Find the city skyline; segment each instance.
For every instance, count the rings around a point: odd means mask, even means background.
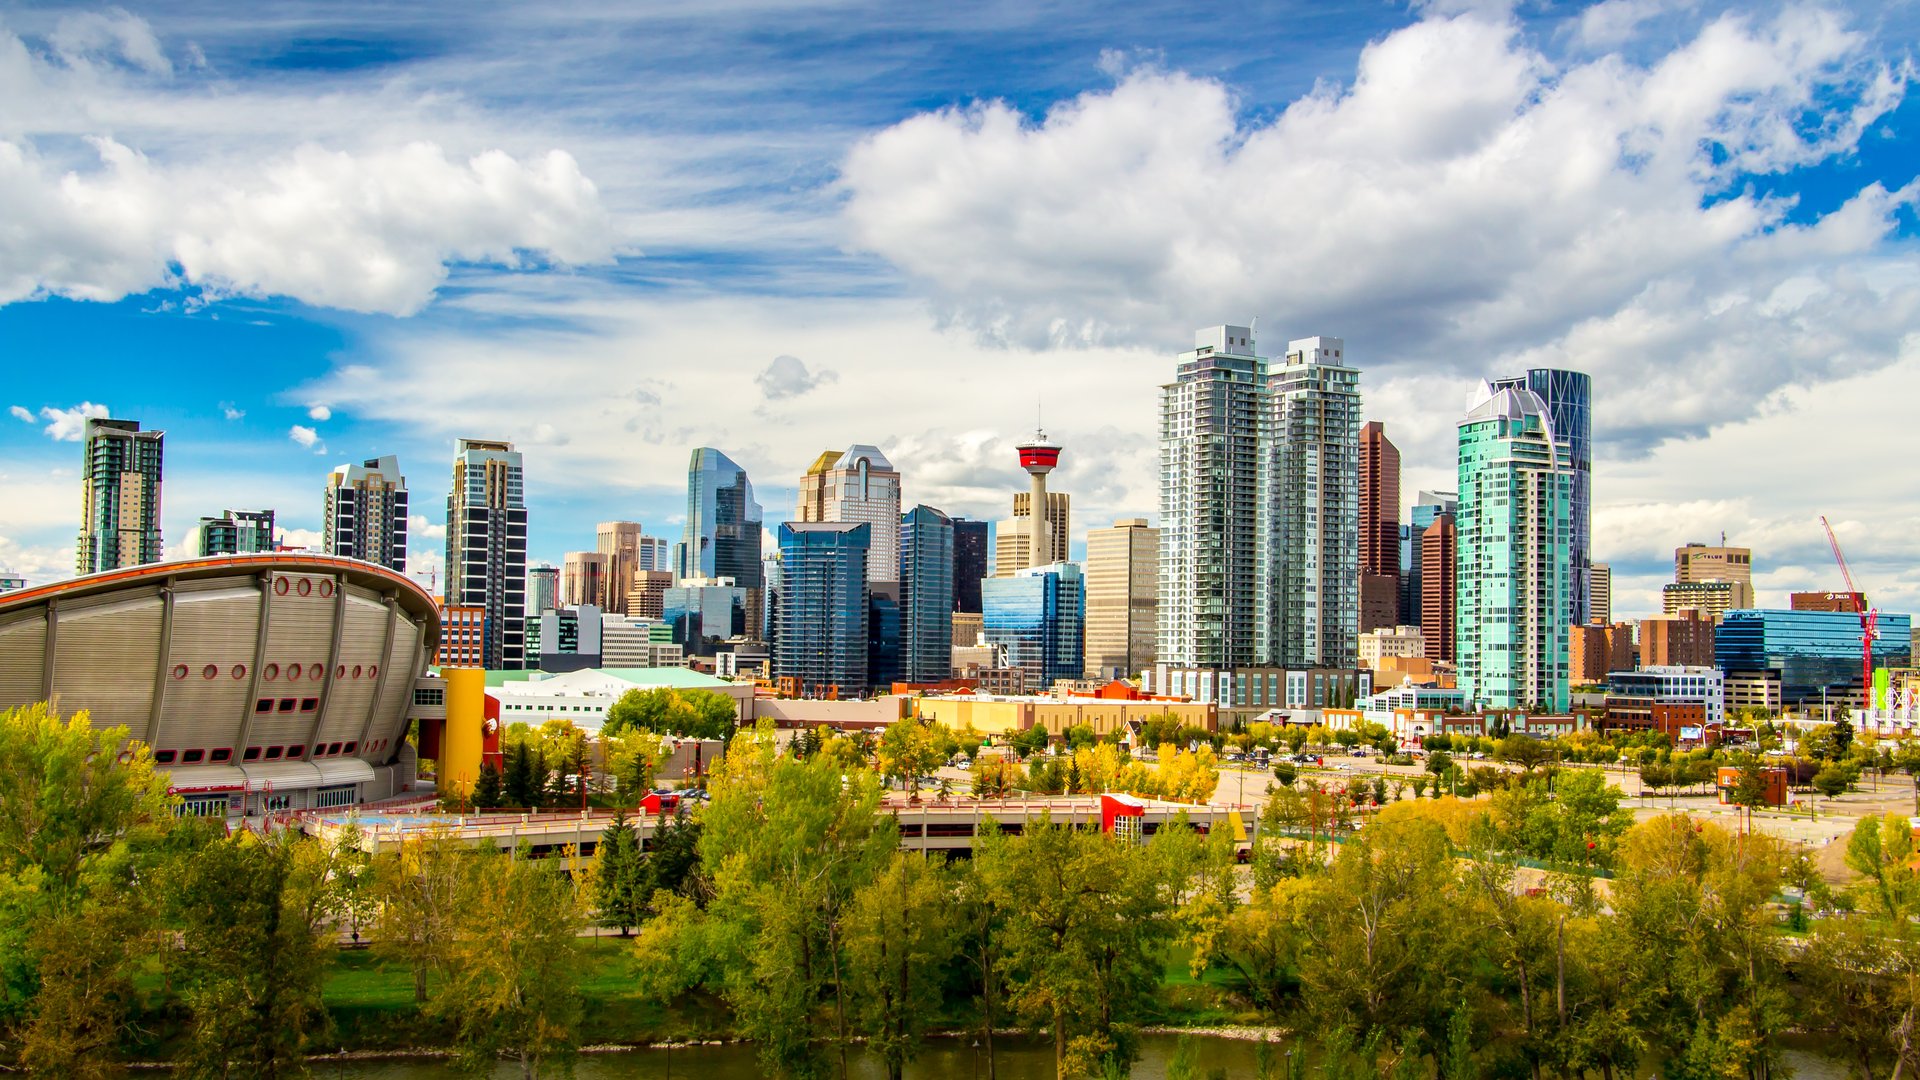
[[[1288,31],[1286,11],[1258,11],[1229,35],[1158,8],[1036,26],[1011,13],[900,16],[905,51],[831,31],[813,8],[783,15],[796,47],[830,58],[820,71],[771,56],[752,104],[796,90],[764,118],[724,93],[675,124],[662,119],[690,93],[643,79],[666,55],[619,61],[588,40],[609,26],[481,25],[443,11],[354,32],[319,8],[272,27],[186,5],[135,5],[129,15],[20,7],[1,26],[30,105],[0,140],[22,149],[19,204],[61,222],[60,176],[148,222],[154,199],[219,189],[244,209],[296,178],[372,186],[421,170],[457,189],[492,168],[505,187],[557,206],[546,233],[437,218],[352,217],[338,232],[356,242],[425,219],[423,248],[382,247],[402,272],[378,286],[346,261],[295,274],[301,231],[212,210],[178,225],[201,249],[173,249],[155,272],[124,244],[76,262],[59,235],[30,230],[0,288],[0,341],[48,359],[13,387],[0,439],[0,564],[45,581],[71,572],[82,418],[104,412],[168,432],[163,532],[168,553],[185,552],[197,519],[234,507],[272,509],[293,538],[318,543],[321,481],[331,467],[393,453],[415,478],[407,569],[432,572],[444,539],[437,480],[459,436],[509,440],[525,455],[533,562],[590,547],[596,521],[634,519],[671,541],[684,523],[684,456],[701,444],[725,449],[754,479],[764,506],[792,506],[797,476],[821,446],[878,445],[902,473],[902,503],[997,522],[1017,476],[1007,463],[1043,400],[1050,432],[1073,449],[1050,484],[1075,496],[1073,558],[1089,530],[1156,513],[1154,391],[1190,328],[1259,315],[1273,339],[1335,333],[1365,360],[1366,408],[1403,453],[1402,492],[1450,488],[1452,421],[1481,377],[1544,366],[1594,377],[1593,559],[1612,565],[1617,616],[1656,613],[1674,547],[1719,536],[1752,549],[1760,603],[1839,588],[1816,517],[1829,514],[1877,607],[1920,609],[1902,512],[1912,481],[1865,475],[1824,431],[1901,429],[1889,410],[1920,377],[1920,360],[1898,342],[1920,301],[1911,157],[1888,150],[1916,126],[1902,72],[1882,65],[1915,37],[1913,11],[1865,4],[1828,16],[1790,5],[1731,19],[1711,4],[1641,19],[1620,2],[1554,12],[1370,11]],[[1127,191],[1155,191],[1173,228],[1224,241],[1190,206],[1227,207],[1250,239],[1221,246],[1272,271],[1258,287],[1191,270],[1159,232],[1116,217],[1127,244],[1116,259],[1044,231],[1033,248],[1008,241],[1048,197],[1110,210]],[[479,81],[509,35],[550,46],[541,63],[624,88],[634,124],[600,132],[605,107],[530,73],[510,95]],[[1447,166],[1488,163],[1499,134],[1523,140],[1521,161],[1563,160],[1592,140],[1633,144],[1637,159],[1573,177],[1530,171],[1470,188],[1432,184]],[[757,55],[743,25],[651,14],[623,27],[687,30],[671,48]],[[1008,190],[992,160],[1089,139],[1088,173],[1026,173],[1031,195]],[[1299,191],[1294,210],[1243,185],[1286,157],[1350,186]],[[1340,213],[1391,198],[1402,183],[1432,187],[1428,224]],[[1698,112],[1658,111],[1660,76],[1685,66],[1702,96]],[[1422,51],[1488,73],[1479,96],[1440,86]],[[985,46],[969,64],[917,66],[906,53],[948,45]],[[1834,124],[1775,139],[1768,121],[1796,115],[1806,99]],[[1306,222],[1340,245],[1337,275],[1296,244]],[[916,163],[939,159],[976,178],[977,193],[944,189]],[[1113,165],[1173,129],[1180,159]],[[1311,59],[1274,65],[1262,38],[1314,41]],[[1460,246],[1489,227],[1480,203],[1497,204],[1510,245]],[[288,247],[289,261],[235,262],[240,240]],[[80,137],[110,136],[140,159],[109,166]],[[1551,138],[1537,132],[1584,103],[1596,111]],[[800,136],[768,150],[753,135],[778,125]],[[1418,131],[1394,126],[1410,102],[1424,104]],[[931,213],[909,229],[898,214],[914,198]],[[913,76],[884,89],[861,66]],[[1604,212],[1625,223],[1615,233],[1584,230]]]

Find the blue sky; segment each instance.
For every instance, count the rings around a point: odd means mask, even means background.
[[[1595,554],[1615,564],[1620,610],[1652,608],[1676,544],[1719,535],[1755,547],[1763,601],[1835,584],[1817,517],[1833,517],[1866,588],[1890,610],[1920,609],[1912,429],[1905,405],[1920,387],[1919,108],[1908,91],[1920,9],[1902,2],[1841,6],[1618,0],[1587,4],[987,4],[954,6],[726,0],[664,4],[158,4],[106,8],[0,3],[0,351],[11,418],[0,417],[0,562],[45,580],[68,568],[78,505],[72,415],[100,407],[168,431],[166,537],[181,546],[200,514],[270,505],[297,539],[317,529],[324,472],[355,457],[400,454],[419,514],[413,562],[432,567],[454,437],[511,437],[526,452],[536,559],[591,545],[595,521],[626,517],[673,538],[689,449],[714,444],[750,468],[772,521],[789,512],[796,477],[821,449],[871,441],[903,468],[907,499],[993,519],[1022,482],[1010,450],[1044,400],[1048,427],[1068,448],[1054,485],[1075,495],[1076,530],[1155,510],[1155,389],[1196,327],[1259,316],[1264,352],[1313,333],[1345,337],[1368,401],[1406,456],[1405,491],[1450,486],[1453,423],[1477,379],[1548,363],[1591,371],[1598,395]]]

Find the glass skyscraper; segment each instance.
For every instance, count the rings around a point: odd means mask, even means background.
[[[748,626],[758,628],[763,601],[762,552],[762,508],[754,499],[752,486],[744,469],[718,450],[703,447],[692,451],[689,468],[686,520],[675,572],[678,578],[730,578],[747,592]]]
[[[448,496],[444,594],[447,604],[482,608],[482,665],[489,669],[519,670],[527,666],[526,638],[527,540],[528,516],[525,504],[522,455],[509,442],[460,438],[457,443],[451,490]]]
[[[1223,670],[1238,669],[1268,663],[1271,614],[1269,431],[1271,402],[1266,360],[1258,355],[1252,329],[1239,326],[1219,326],[1197,331],[1195,348],[1179,356],[1175,380],[1161,387],[1160,446],[1161,492],[1157,660],[1173,666]]]
[[[1047,690],[1058,680],[1079,680],[1084,672],[1084,629],[1085,589],[1080,567],[1073,563],[1059,563],[1021,569],[1012,576],[988,578],[982,583],[984,633],[987,644],[1005,647],[1009,666],[1023,668],[1029,689]]]
[[[1342,338],[1314,337],[1290,342],[1285,363],[1273,367],[1270,376],[1274,414],[1272,429],[1273,571],[1273,662],[1287,667],[1356,667],[1360,606],[1360,397],[1357,370],[1346,363]]]
[[[1573,468],[1568,443],[1554,436],[1546,402],[1524,386],[1487,386],[1458,428],[1458,466],[1456,643],[1459,686],[1466,701],[1486,707],[1564,711],[1569,707],[1567,627],[1572,623],[1571,502]]]
[[[1556,440],[1564,444],[1570,457],[1570,541],[1572,569],[1573,624],[1584,624],[1591,618],[1591,380],[1587,374],[1563,369],[1535,368],[1523,375],[1494,381],[1495,388],[1517,387],[1531,390],[1545,405],[1548,423]]]
[[[987,576],[989,563],[990,531],[989,522],[954,518],[954,575],[953,612],[977,613],[981,611],[980,582]]]
[[[164,431],[141,431],[139,421],[100,418],[86,420],[83,438],[83,520],[76,546],[76,574],[88,574],[162,561],[161,498]]]
[[[818,697],[861,696],[869,687],[870,615],[867,563],[872,527],[866,523],[787,523],[780,525],[781,578],[771,662],[775,680],[793,680],[803,695]]]
[[[902,516],[899,532],[902,631],[900,635],[901,677],[906,682],[940,682],[951,677],[952,618],[955,570],[955,522],[941,511],[921,504]]]
[[[663,594],[661,619],[672,627],[672,641],[683,646],[687,655],[714,655],[716,643],[745,634],[747,629],[747,597],[744,589],[720,579],[720,583],[685,583],[667,588]]]
[[[1856,613],[1797,610],[1747,610],[1728,611],[1715,633],[1715,665],[1727,673],[1776,671],[1780,676],[1782,705],[1806,705],[1820,702],[1824,690],[1829,703],[1858,707],[1863,700],[1861,623]],[[1911,663],[1911,616],[1880,613],[1873,651],[1875,667],[1903,667]]]

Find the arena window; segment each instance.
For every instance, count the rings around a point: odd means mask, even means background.
[[[230,761],[232,754],[232,748],[214,748],[210,754],[210,761],[216,763],[222,763]]]
[[[305,748],[301,745],[293,745],[286,748],[286,755],[288,759],[298,759],[303,757]]]
[[[153,756],[155,763],[159,765],[171,765],[175,760],[177,751],[171,750],[156,751]]]
[[[249,746],[243,752],[242,758],[243,762],[252,762],[258,760],[261,755],[261,748],[256,746]]]
[[[279,700],[278,711],[283,712],[293,712],[297,703],[297,699],[291,698],[284,698]]]
[[[279,746],[267,746],[264,756],[266,760],[277,760],[281,758],[283,754],[283,747]]]
[[[357,740],[352,742],[348,742],[345,747],[345,753],[350,755],[356,753],[358,746]]]
[[[199,749],[188,749],[181,752],[181,760],[182,764],[196,764],[200,763],[204,760],[205,754],[203,750]]]
[[[310,712],[317,711],[319,702],[318,698],[305,698],[301,700],[300,707],[300,712]]]
[[[274,704],[274,700],[270,698],[264,698],[262,699],[257,699],[254,710],[256,714],[269,713],[273,711]]]

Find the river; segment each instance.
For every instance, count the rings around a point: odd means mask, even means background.
[[[671,1077],[706,1080],[757,1080],[763,1075],[750,1045],[732,1045],[585,1055],[579,1059],[575,1074],[578,1080],[660,1080]],[[465,1075],[439,1062],[405,1061],[320,1062],[315,1062],[315,1080],[460,1080]],[[945,1080],[986,1076],[985,1060],[971,1044],[953,1039],[931,1040],[905,1072],[909,1080]],[[998,1045],[999,1080],[1053,1080],[1052,1043],[1003,1038]],[[1201,1036],[1192,1040],[1201,1077],[1220,1068],[1236,1080],[1253,1076],[1257,1044],[1250,1041]],[[1179,1041],[1174,1035],[1143,1036],[1143,1054],[1130,1075],[1141,1080],[1162,1077]],[[1846,1070],[1839,1062],[1791,1049],[1786,1055],[1794,1080],[1846,1080]],[[851,1073],[862,1080],[878,1080],[886,1074],[876,1061],[856,1052]],[[520,1075],[517,1066],[503,1063],[494,1073],[496,1080],[512,1080]]]

